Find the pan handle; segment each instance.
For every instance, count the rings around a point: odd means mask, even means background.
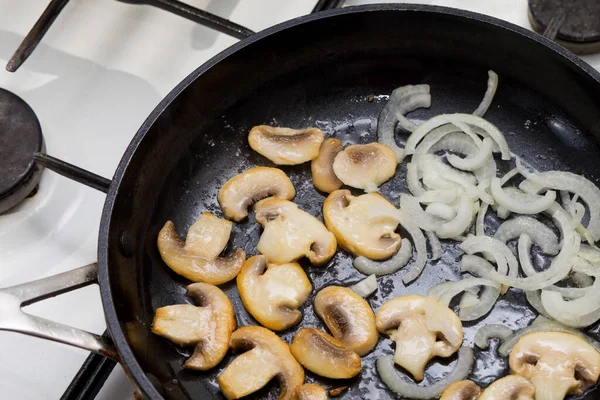
[[[96,283],[98,275],[98,267],[95,262],[86,266],[70,271],[27,283],[0,289],[0,330],[17,332],[82,348],[118,361],[119,357],[110,339],[82,330],[64,325],[50,320],[28,314],[23,311],[22,307],[74,290]]]

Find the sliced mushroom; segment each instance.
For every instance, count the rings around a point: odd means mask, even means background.
[[[187,286],[188,294],[196,299],[200,305],[199,307],[188,304],[173,305],[159,308],[156,311],[153,323],[152,332],[168,339],[179,346],[196,346],[194,353],[184,364],[184,368],[199,370],[207,370],[217,365],[224,357],[229,347],[229,341],[236,324],[233,307],[227,296],[216,286],[205,283],[195,283]]]
[[[272,330],[284,330],[298,323],[302,319],[302,314],[298,309],[306,300],[311,293],[312,287],[306,274],[299,264],[293,263],[279,265],[267,263],[267,257],[263,255],[258,255],[247,260],[244,264],[240,273],[237,278],[237,285],[240,296],[246,309],[259,323]]]
[[[240,270],[245,259],[245,252],[241,249],[237,249],[231,257],[206,258],[207,256],[218,255],[224,248],[230,236],[231,228],[230,222],[221,220],[209,213],[204,213],[200,218],[190,229],[185,242],[177,235],[173,221],[167,221],[159,233],[157,241],[159,253],[164,262],[176,273],[194,282],[204,282],[216,285],[224,283],[236,277]]]
[[[379,310],[376,318],[377,328],[381,333],[388,334],[396,344],[394,361],[413,375],[415,381],[421,381],[424,376],[425,365],[435,356],[448,357],[455,353],[461,346],[463,337],[462,324],[459,318],[453,311],[433,297],[427,297],[415,295],[397,297],[384,303]]]
[[[510,354],[509,363],[512,372],[529,379],[536,389],[535,400],[561,400],[569,394],[579,395],[588,387],[594,384],[598,379],[600,372],[600,353],[584,339],[569,333],[557,332],[535,332],[523,336],[517,343]]]
[[[376,345],[378,337],[374,314],[367,301],[348,288],[336,286],[330,286],[319,291],[314,301],[315,312],[325,323],[335,338],[348,348],[363,356],[370,352]]]
[[[327,400],[327,391],[321,386],[314,384],[306,383],[301,386],[297,388],[294,400]]]
[[[238,329],[231,335],[230,344],[231,350],[245,352],[233,360],[221,374],[218,378],[219,386],[227,399],[237,399],[255,392],[263,387],[273,378],[277,378],[280,386],[279,400],[289,400],[294,399],[296,389],[304,383],[304,371],[302,367],[295,359],[290,352],[287,344],[271,331],[265,328],[256,326],[246,326]]]
[[[479,386],[473,382],[468,380],[462,380],[453,383],[446,388],[441,395],[440,400],[477,400],[480,394],[481,394],[481,390]],[[504,399],[504,397],[500,397],[496,400]],[[511,397],[506,399],[512,399]]]
[[[228,180],[218,193],[218,200],[221,207],[226,218],[238,222],[244,220],[248,215],[248,207],[260,200],[271,196],[277,198],[291,200],[295,197],[295,189],[292,183],[285,173],[279,169],[275,168],[261,167],[254,167]]]
[[[268,258],[271,263],[282,264],[294,261],[306,256],[312,264],[317,265],[323,264],[330,260],[335,253],[337,246],[335,237],[317,218],[302,210],[293,202],[274,198],[270,198],[261,201],[255,205],[255,214],[257,222],[263,225],[264,229],[256,249]]]
[[[321,144],[318,156],[311,163],[312,178],[315,186],[318,190],[328,193],[330,193],[338,189],[342,186],[342,182],[335,174],[333,167],[334,158],[344,149],[342,143],[339,139],[331,138],[326,140]]]
[[[393,150],[387,146],[379,143],[371,143],[362,145],[350,145],[336,156],[333,165],[333,169],[337,177],[345,184],[354,188],[363,189],[367,192],[377,191],[379,186],[394,176],[397,164],[396,156]]]
[[[296,333],[290,348],[291,352],[299,363],[311,372],[324,377],[336,379],[347,379],[355,376],[360,372],[361,364],[360,356],[354,351],[347,348],[343,343],[326,333],[314,328],[303,328]]]
[[[317,128],[311,128],[299,130],[288,128],[260,125],[252,128],[249,134],[248,139],[251,148],[276,164],[281,165],[293,165],[300,164],[315,159],[319,152],[319,148],[324,138],[323,132]]]
[[[494,382],[489,386],[485,390],[481,395],[478,400],[499,400],[503,399],[510,400],[531,400],[540,399],[535,394],[536,392],[535,387],[526,379],[519,375],[509,375]]]
[[[387,259],[397,252],[401,245],[401,236],[395,232],[398,225],[398,210],[380,194],[376,193],[365,194],[357,197],[352,196],[349,190],[337,190],[329,195],[323,205],[325,225],[335,236],[340,246],[355,256],[362,256],[377,260]]]

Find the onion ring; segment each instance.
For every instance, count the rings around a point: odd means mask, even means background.
[[[361,256],[355,258],[353,265],[358,271],[366,275],[371,275],[373,274],[378,276],[391,274],[403,268],[408,262],[412,256],[412,247],[411,242],[407,239],[403,237],[401,246],[398,252],[388,260],[384,261],[377,261]]]
[[[477,108],[473,113],[473,115],[481,117],[486,113],[495,95],[498,85],[498,75],[492,70],[488,70],[488,77],[487,88],[484,97],[481,102]]]

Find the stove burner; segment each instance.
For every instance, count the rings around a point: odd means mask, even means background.
[[[35,193],[43,168],[36,163],[33,158],[33,153],[42,151],[45,147],[40,125],[35,114],[28,104],[19,97],[8,91],[0,88],[0,213],[4,212],[18,204],[24,199]]]
[[[529,20],[534,30],[556,41],[564,47],[576,53],[583,54],[591,53],[600,51],[600,2],[596,0],[529,0]]]

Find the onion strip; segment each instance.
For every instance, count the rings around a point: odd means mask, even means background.
[[[489,346],[489,341],[494,338],[504,341],[513,334],[513,331],[505,325],[497,324],[493,324],[489,325],[485,325],[478,329],[474,337],[474,342],[476,346],[482,349],[487,349]]]
[[[495,95],[498,85],[498,76],[493,70],[489,70],[488,75],[487,88],[484,96],[481,102],[477,108],[473,113],[473,115],[481,117],[486,113]]]
[[[535,201],[521,201],[505,193],[502,187],[500,178],[493,178],[491,182],[491,193],[495,201],[500,205],[510,211],[522,214],[536,214],[544,211],[550,207],[556,198],[556,191],[547,191],[544,196],[539,196]]]
[[[366,278],[351,286],[350,289],[362,297],[365,298],[377,291],[378,287],[376,276],[375,274],[371,274]]]
[[[441,244],[439,240],[439,239],[435,233],[430,231],[426,231],[426,235],[430,246],[431,251],[431,255],[430,260],[437,260],[441,258],[443,253]]]
[[[477,169],[482,168],[486,162],[488,158],[492,156],[493,142],[490,138],[484,138],[482,146],[478,154],[474,156],[465,158],[461,158],[453,154],[449,155],[447,158],[449,163],[455,168],[467,171],[473,171]]]
[[[411,237],[416,251],[416,258],[413,264],[409,268],[407,272],[402,279],[405,284],[407,284],[415,280],[421,273],[427,262],[427,250],[425,238],[420,228],[413,222],[411,218],[401,211],[398,214],[398,219],[400,224],[408,233]]]
[[[385,261],[377,261],[361,256],[355,258],[353,265],[358,271],[366,275],[371,275],[373,274],[378,276],[391,274],[399,270],[405,266],[412,257],[412,247],[411,242],[407,239],[403,237],[401,246],[398,252],[391,258]]]
[[[523,216],[519,216],[501,224],[494,235],[495,238],[505,243],[518,237],[525,234],[537,244],[545,254],[556,255],[559,251],[558,239],[553,231],[541,222],[531,217]]]

